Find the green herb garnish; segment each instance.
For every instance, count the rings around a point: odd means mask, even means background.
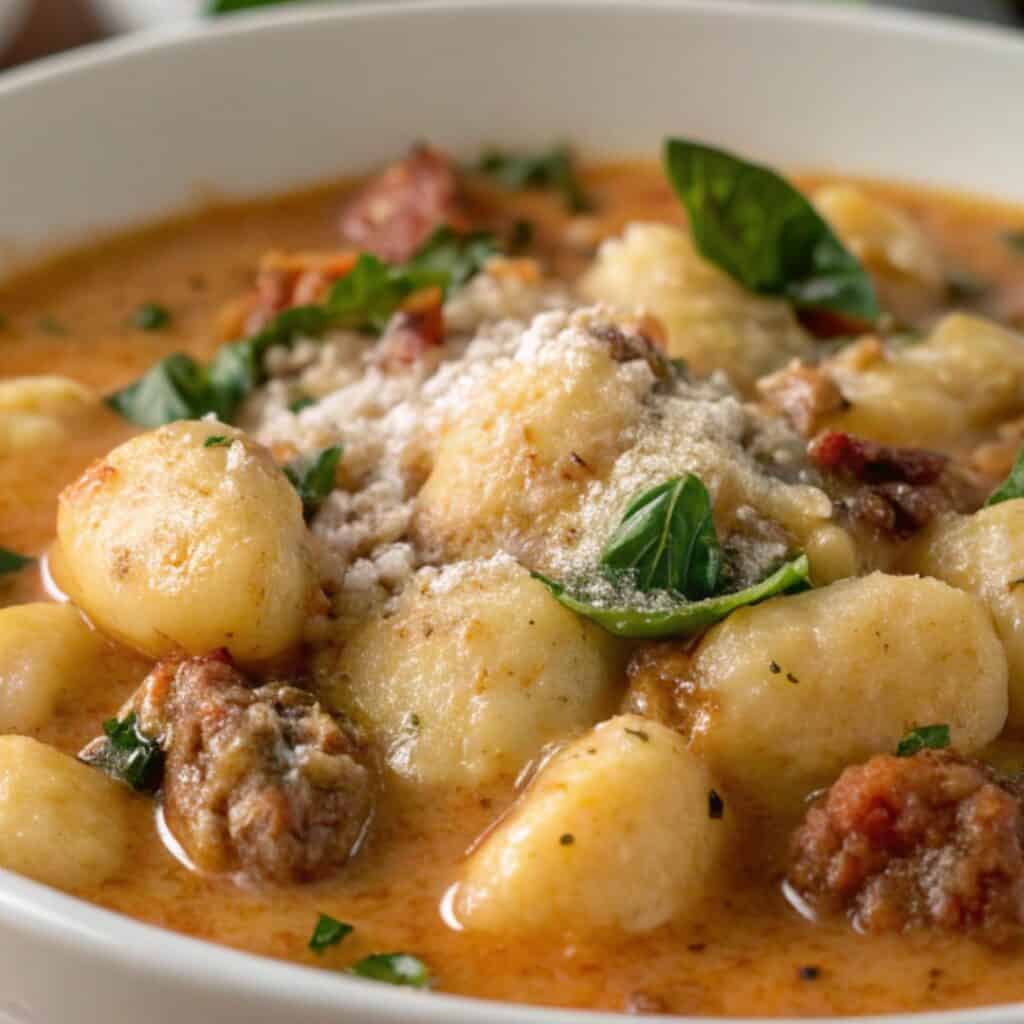
[[[425,964],[416,957],[406,953],[372,954],[348,968],[348,973],[363,978],[400,986],[419,988],[428,988],[431,983],[430,973]]]
[[[224,435],[213,435],[205,439],[203,446],[204,448],[223,447],[228,447],[232,443],[232,439]]]
[[[304,409],[316,404],[316,400],[308,395],[300,395],[291,401],[288,406],[289,411],[296,415]]]
[[[870,324],[881,314],[873,284],[857,259],[845,248],[807,199],[771,169],[746,161],[726,151],[672,137],[665,144],[665,163],[668,179],[687,210],[692,234],[700,253],[751,292],[788,299],[798,310],[825,311]]]
[[[785,564],[759,583],[732,593],[720,594],[724,560],[713,522],[710,496],[700,480],[693,473],[669,480],[641,494],[629,504],[621,522],[603,549],[598,569],[624,601],[616,604],[617,597],[596,599],[589,594],[587,583],[571,588],[537,573],[533,574],[564,606],[595,622],[613,634],[628,637],[655,637],[693,634],[728,616],[732,611],[809,584],[809,562],[803,555]],[[641,608],[639,602],[629,604],[629,589],[640,594],[659,593],[667,595],[669,608]]]
[[[1007,478],[986,500],[984,507],[988,507],[1008,501],[1024,497],[1024,444],[1018,451],[1015,461]]]
[[[38,329],[46,333],[54,335],[63,335],[67,333],[67,328],[54,314],[45,314],[36,319],[36,325]]]
[[[338,944],[354,931],[353,926],[347,923],[339,921],[328,915],[320,913],[318,920],[308,944],[310,950],[318,954],[323,954],[328,948]]]
[[[925,749],[939,750],[947,748],[950,744],[950,727],[944,724],[917,727],[900,740],[896,750],[896,757],[910,757]]]
[[[139,791],[156,792],[162,781],[164,761],[163,751],[157,741],[147,737],[139,731],[136,714],[132,712],[122,720],[113,718],[103,723],[103,729],[106,739],[95,751],[83,757],[88,762]]]
[[[17,572],[29,565],[33,560],[8,549],[0,547],[0,576]]]
[[[272,6],[276,6],[289,3],[308,2],[308,0],[208,0],[205,12],[207,16],[217,16]]]
[[[334,487],[336,469],[342,454],[341,446],[331,446],[313,455],[303,456],[293,461],[283,468],[284,473],[295,488],[301,498],[306,519],[311,519]]]
[[[627,508],[622,521],[606,545],[599,566],[614,575],[630,574],[639,591],[668,590],[694,600],[715,594],[722,571],[723,557],[714,526],[710,496],[701,481],[691,474],[671,479],[641,494]]]
[[[349,274],[335,282],[322,304],[296,307],[281,312],[254,336],[224,346],[206,368],[185,353],[172,354],[154,365],[142,378],[107,398],[107,404],[122,416],[142,426],[154,427],[180,419],[197,419],[210,414],[224,422],[231,422],[245,397],[265,381],[264,356],[273,347],[290,347],[298,337],[319,337],[331,328],[345,328],[376,335],[382,332],[403,301],[421,288],[440,287],[448,292],[470,279],[496,251],[492,236],[479,233],[457,237],[447,228],[440,228],[407,264],[392,266],[367,253],[361,254]]]
[[[492,177],[511,190],[535,189],[549,189],[559,193],[567,209],[572,213],[581,213],[589,211],[593,205],[578,181],[571,152],[567,145],[557,145],[549,150],[538,153],[509,152],[498,150],[487,151],[479,161],[478,170]]]
[[[1006,231],[1002,236],[1004,243],[1013,250],[1024,255],[1024,228]]]
[[[139,306],[134,312],[131,319],[134,326],[144,331],[155,331],[163,329],[170,324],[172,318],[168,310],[164,307],[154,302],[148,302]]]

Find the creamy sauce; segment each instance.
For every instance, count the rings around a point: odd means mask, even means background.
[[[335,880],[302,887],[254,889],[188,871],[161,842],[151,800],[134,801],[135,846],[126,871],[82,897],[133,917],[250,952],[336,970],[371,952],[404,949],[429,963],[440,990],[519,1002],[610,1009],[659,1005],[678,1013],[745,1015],[863,1013],[990,1004],[1024,998],[1019,949],[997,951],[967,938],[924,931],[908,935],[860,936],[843,921],[809,924],[783,898],[778,877],[740,880],[703,923],[635,938],[583,936],[524,941],[473,937],[446,927],[439,907],[467,849],[515,794],[511,781],[489,793],[445,792],[426,797],[387,781],[368,840],[350,866]],[[106,394],[174,350],[205,358],[216,348],[216,311],[251,286],[259,258],[268,248],[314,249],[335,245],[335,220],[345,185],[264,202],[229,204],[61,257],[0,286],[2,376],[61,373]],[[1012,251],[999,236],[1024,224],[1024,210],[969,199],[874,183],[866,187],[911,212],[938,246],[947,266],[991,283],[980,307],[1009,319],[1024,316],[1024,255]],[[34,555],[43,554],[53,539],[57,493],[90,463],[137,429],[101,408],[72,423],[69,443],[0,461],[0,545]],[[566,219],[555,200],[541,193],[507,197],[514,214],[539,222],[538,249],[567,275],[577,271],[598,241],[634,219],[677,221],[683,219],[658,167],[616,163],[592,169],[584,177],[601,214],[574,223],[565,244]],[[149,665],[136,655],[111,647],[96,678],[89,680],[75,706],[64,706],[38,737],[72,754],[97,733],[144,676]],[[319,911],[355,924],[355,934],[321,958],[306,950]],[[173,324],[165,331],[143,332],[128,323],[135,307],[155,300],[173,312]],[[44,597],[38,572],[28,571],[4,585],[0,601],[10,604]]]

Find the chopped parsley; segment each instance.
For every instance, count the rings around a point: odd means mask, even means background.
[[[723,818],[724,814],[724,801],[718,792],[713,788],[709,790],[708,799],[708,815],[710,819],[719,820]]]
[[[573,834],[569,833],[565,833],[560,836],[559,843],[563,846],[569,846],[574,844],[575,838]]]
[[[628,727],[624,729],[625,733],[638,739],[644,742],[649,742],[649,734],[642,730],[629,728]]]
[[[548,150],[534,153],[493,150],[484,153],[479,162],[478,169],[511,190],[542,189],[554,191],[560,195],[568,211],[575,214],[590,211],[594,206],[578,180],[571,151],[565,144],[559,144]]]
[[[902,738],[897,746],[896,757],[910,757],[926,749],[939,750],[949,747],[951,741],[950,736],[950,728],[946,723],[917,727]]]
[[[681,138],[668,138],[665,144],[665,166],[669,181],[687,211],[690,227],[699,252],[749,291],[788,300],[798,311],[831,313],[860,324],[874,324],[881,314],[873,283],[855,256],[848,251],[807,199],[773,170],[747,161],[731,153]]]
[[[714,527],[710,497],[701,480],[689,473],[646,491],[631,502],[603,552],[593,580],[574,580],[569,585],[532,573],[564,606],[595,622],[614,635],[637,638],[693,635],[721,620],[737,609],[809,585],[809,562],[804,554],[785,564],[760,582],[735,592],[723,592],[724,558]],[[646,606],[641,599],[646,593],[668,598],[660,605]],[[599,587],[609,583],[614,596],[609,599]]]
[[[67,328],[54,314],[44,314],[37,319],[36,324],[37,328],[46,333],[54,335],[63,335],[67,333]]]
[[[1018,451],[1014,464],[1007,478],[988,498],[985,503],[986,508],[1007,501],[1024,497],[1024,444]]]
[[[352,925],[339,921],[328,915],[320,913],[316,924],[308,944],[309,949],[318,954],[323,954],[328,948],[338,944],[355,930]]]
[[[308,395],[300,395],[294,399],[289,403],[288,408],[291,413],[296,414],[300,412],[304,409],[316,404],[316,400]]]
[[[171,315],[165,307],[154,302],[148,302],[139,306],[132,315],[132,324],[139,329],[147,331],[156,331],[167,327],[171,322]]]
[[[8,549],[0,547],[0,576],[17,572],[29,565],[33,560]]]
[[[301,499],[306,519],[310,521],[334,487],[336,470],[343,450],[340,446],[332,446],[312,455],[302,456],[283,467],[283,471],[298,493]]]
[[[424,963],[415,956],[405,953],[372,954],[348,968],[348,973],[363,978],[394,985],[418,988],[429,988],[432,980],[428,969]]]
[[[781,667],[776,661],[772,660],[769,665],[769,669],[770,673],[775,674],[780,674],[782,671]]]
[[[1005,244],[1011,249],[1023,255],[1024,255],[1024,228],[1007,231],[1003,233],[1002,238]]]
[[[122,720],[113,718],[103,723],[105,741],[97,745],[95,750],[86,754],[82,759],[139,791],[154,792],[161,786],[165,756],[158,742],[142,734],[138,727],[136,714],[132,711]]]
[[[232,439],[224,435],[214,435],[205,439],[203,446],[204,448],[223,447],[231,446]]]

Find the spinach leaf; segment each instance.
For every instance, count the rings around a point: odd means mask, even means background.
[[[113,718],[103,723],[103,729],[106,739],[96,744],[96,749],[83,752],[82,759],[88,763],[123,781],[137,791],[154,792],[160,787],[163,775],[164,757],[163,752],[157,741],[143,735],[139,729],[136,716],[133,711],[123,721]]]
[[[320,913],[318,920],[308,944],[308,948],[315,953],[322,954],[327,948],[336,945],[354,931],[353,925],[339,921],[328,915]]]
[[[307,521],[311,519],[334,487],[336,469],[342,453],[341,446],[331,446],[314,455],[303,456],[283,467],[283,471],[300,496]]]
[[[430,973],[425,964],[415,956],[404,953],[372,954],[348,968],[348,973],[361,977],[394,985],[418,988],[428,988],[431,983]]]
[[[1007,478],[987,499],[984,507],[989,507],[1007,501],[1024,497],[1024,444],[1018,451],[1014,464]]]
[[[137,307],[132,316],[132,322],[134,326],[142,330],[151,331],[161,330],[170,324],[172,318],[168,310],[163,306],[154,302],[148,302]]]
[[[668,590],[692,600],[708,597],[715,593],[721,576],[723,558],[712,517],[711,499],[702,482],[693,473],[669,480],[641,494],[628,506],[621,523],[607,543],[600,561],[601,567],[612,575],[630,574],[639,591]]]
[[[493,236],[480,232],[461,237],[440,228],[407,264],[391,266],[370,254],[362,253],[349,273],[334,283],[322,304],[294,307],[278,314],[254,336],[224,345],[206,368],[182,352],[167,357],[151,367],[142,378],[106,398],[107,404],[128,420],[150,428],[177,420],[200,418],[211,413],[223,422],[230,422],[247,395],[265,381],[264,358],[270,348],[291,346],[298,337],[319,337],[331,328],[345,328],[379,335],[405,299],[424,287],[440,287],[447,293],[467,283],[497,250]]]
[[[627,606],[610,606],[592,603],[585,598],[571,594],[566,587],[538,573],[533,573],[565,607],[595,622],[614,635],[631,638],[652,638],[693,635],[720,621],[736,610],[797,589],[804,589],[809,583],[809,563],[806,555],[800,555],[758,583],[739,591],[691,602],[683,600],[670,609],[653,611]]]
[[[940,750],[950,746],[950,727],[944,724],[917,727],[900,740],[896,752],[896,757],[910,757],[925,749]]]
[[[845,248],[807,199],[771,169],[750,163],[726,151],[672,137],[665,142],[666,175],[687,210],[694,239],[700,253],[752,292],[788,299],[797,309],[825,311],[868,323],[876,321],[880,312],[873,284],[856,258]]]
[[[0,547],[0,576],[17,572],[24,568],[32,562],[32,559],[21,555],[8,549]]]
[[[483,173],[493,177],[506,187],[513,190],[534,189],[549,189],[560,193],[566,208],[572,213],[588,212],[593,205],[578,181],[570,148],[563,144],[538,153],[509,152],[498,150],[487,151],[481,158],[477,168]]]

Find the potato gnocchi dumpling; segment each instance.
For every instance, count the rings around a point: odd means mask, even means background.
[[[66,377],[47,375],[14,378],[0,382],[0,456],[11,455],[47,445],[59,444],[67,438],[67,420],[98,404],[96,396],[81,384]]]
[[[474,785],[517,774],[547,744],[576,734],[612,712],[620,693],[625,661],[618,641],[561,606],[541,584],[507,558],[492,562],[455,565],[435,580],[412,584],[394,615],[377,617],[355,632],[328,673],[334,702],[355,715],[385,754],[389,766],[400,775],[427,784]]]
[[[222,647],[243,662],[255,662],[279,655],[298,644],[316,589],[300,498],[267,451],[238,431],[217,422],[180,421],[142,435],[118,447],[62,493],[59,504],[58,533],[69,594],[102,630],[149,655],[161,656],[180,651],[197,655]],[[223,437],[227,443],[205,444],[211,437]]]
[[[871,274],[878,289],[882,307],[902,320],[915,320],[941,304],[946,292],[946,282],[937,252],[920,227],[900,209],[869,194],[854,185],[830,185],[814,192],[813,202],[838,235]]]
[[[976,599],[937,580],[874,574],[798,595],[782,597],[736,613],[706,634],[694,652],[684,687],[689,694],[682,703],[692,747],[722,781],[746,797],[751,806],[787,817],[799,812],[808,793],[832,782],[845,767],[877,753],[893,752],[903,735],[919,725],[949,724],[953,746],[966,754],[977,750],[999,735],[1007,716],[1007,660],[988,615]]]
[[[835,379],[850,407],[825,419],[824,426],[851,432],[885,443],[944,448],[963,442],[964,437],[993,427],[1001,420],[1024,412],[1024,337],[981,317],[954,313],[942,319],[925,340],[888,350],[873,340],[850,346],[827,364],[827,372]]]
[[[991,614],[1006,653],[1009,667],[1009,725],[1017,732],[1024,730],[1024,499],[1016,499],[985,508],[970,516],[951,516],[936,523],[915,541],[906,556],[906,568],[942,580],[979,598]]]
[[[129,807],[131,798],[129,789],[98,771],[32,738],[3,735],[0,739],[0,866],[61,889],[72,891],[99,884],[117,873],[124,863],[130,839]]]
[[[621,930],[636,933],[647,932],[671,920],[691,921],[712,892],[732,831],[732,816],[704,763],[686,749],[684,738],[662,725],[637,716],[625,715],[606,721],[556,754],[538,773],[510,813],[469,857],[453,902],[458,920],[470,931],[492,932]]]
[[[60,702],[69,700],[97,671],[102,642],[71,605],[33,603],[0,609],[0,732],[28,733],[46,725]]]
[[[471,402],[458,409],[441,438],[431,472],[417,498],[415,531],[427,548],[438,548],[453,558],[487,556],[502,548],[521,554],[543,540],[549,526],[558,514],[576,505],[590,482],[603,476],[627,441],[629,429],[641,416],[643,397],[654,381],[644,361],[617,362],[609,345],[581,340],[572,326],[573,338],[563,346],[554,339],[538,338],[539,358],[513,362],[492,375]]]
[[[757,378],[782,366],[794,358],[809,358],[815,349],[812,339],[801,329],[787,303],[748,292],[699,255],[689,234],[680,228],[659,224],[638,223],[629,225],[621,238],[609,240],[601,248],[595,263],[582,282],[583,292],[591,299],[609,304],[630,313],[641,312],[653,314],[667,330],[669,355],[684,359],[695,374],[702,376],[724,369],[736,385],[749,392]]]

